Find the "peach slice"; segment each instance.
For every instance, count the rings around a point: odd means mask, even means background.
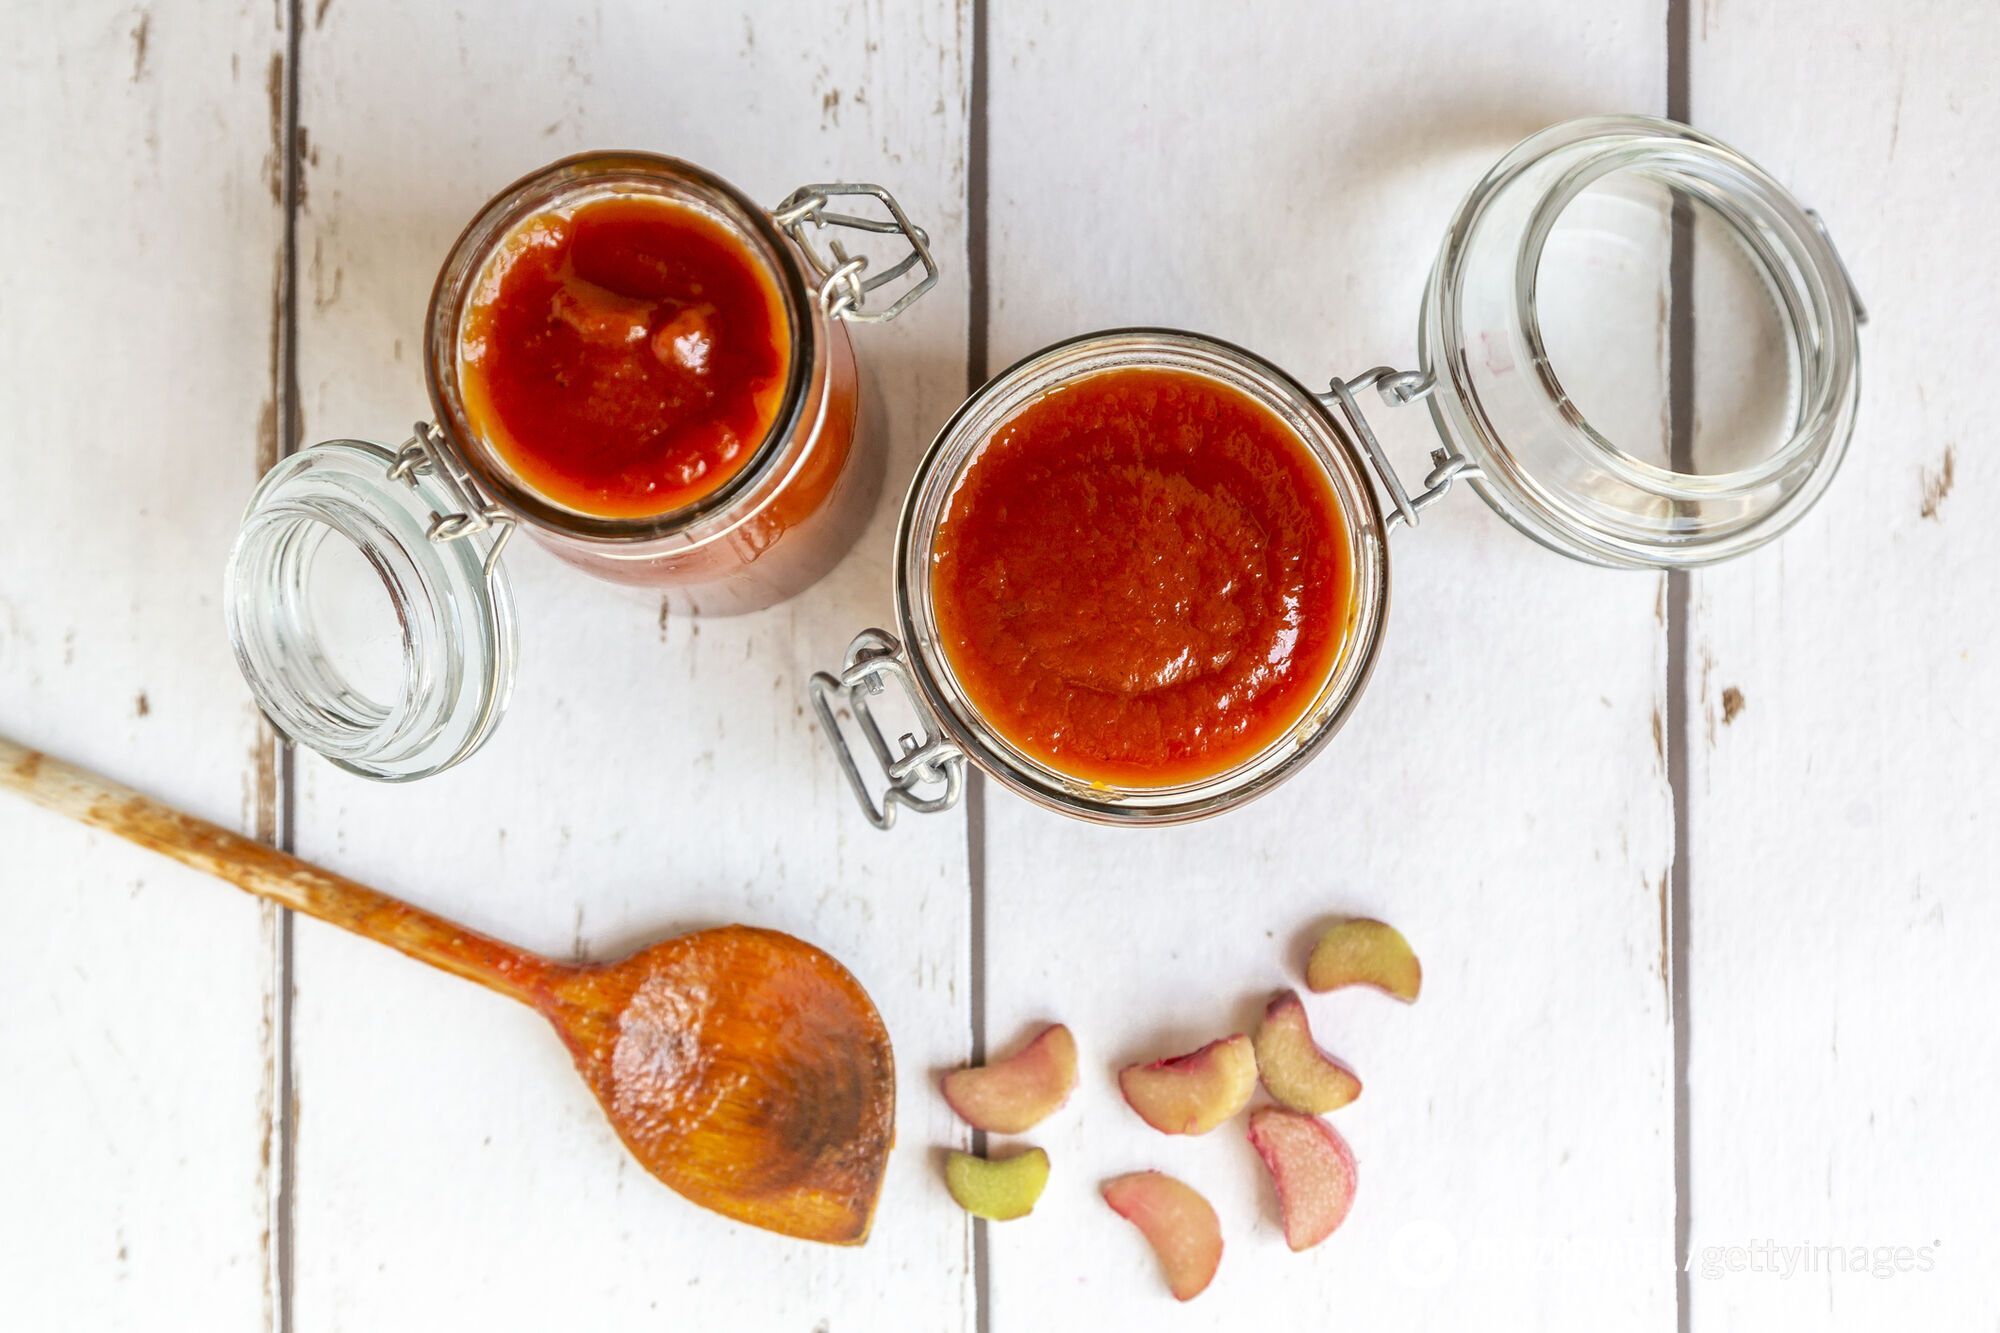
[[[1287,1242],[1294,1252],[1322,1243],[1344,1221],[1351,1207],[1357,1183],[1356,1163],[1349,1147],[1334,1128],[1319,1117],[1276,1106],[1262,1106],[1251,1114],[1248,1137],[1272,1176],[1277,1191]]]
[[[1006,1134],[1022,1133],[1039,1123],[1066,1101],[1077,1082],[1077,1054],[1073,1036],[1062,1023],[1047,1027],[1017,1053],[983,1067],[960,1069],[944,1076],[943,1093],[951,1108],[968,1124],[977,1129]]]
[[[1044,1189],[1049,1175],[1049,1158],[1041,1148],[1032,1148],[1006,1159],[992,1160],[952,1150],[946,1164],[946,1184],[953,1199],[971,1215],[994,1221],[1012,1220],[1030,1214]]]
[[[1304,1006],[1296,992],[1287,990],[1270,1001],[1253,1043],[1259,1077],[1273,1098],[1294,1110],[1317,1114],[1335,1110],[1353,1101],[1361,1093],[1361,1082],[1352,1071],[1325,1053],[1313,1040]]]
[[[1317,993],[1357,984],[1368,985],[1409,1003],[1417,999],[1421,985],[1421,965],[1406,939],[1395,928],[1377,920],[1351,917],[1334,925],[1323,934],[1313,948],[1306,969],[1307,985]]]
[[[1127,1102],[1149,1125],[1166,1134],[1205,1134],[1244,1108],[1256,1087],[1257,1071],[1252,1042],[1240,1032],[1181,1056],[1148,1064],[1129,1066],[1119,1072],[1119,1086]]]
[[[1188,1301],[1208,1287],[1219,1265],[1224,1245],[1216,1212],[1206,1199],[1189,1185],[1154,1169],[1122,1175],[1101,1185],[1101,1193],[1110,1208],[1139,1228],[1159,1259],[1170,1291],[1179,1301]]]

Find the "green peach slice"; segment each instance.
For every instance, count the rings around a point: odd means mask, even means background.
[[[950,1152],[946,1167],[946,1184],[953,1199],[971,1215],[993,1221],[1006,1221],[1029,1215],[1042,1194],[1049,1176],[1049,1159],[1044,1149],[1032,1148],[1005,1159],[989,1159],[958,1151]]]
[[[1402,933],[1381,921],[1364,918],[1352,918],[1336,923],[1323,934],[1313,948],[1306,969],[1307,985],[1317,993],[1355,985],[1368,985],[1409,1003],[1418,999],[1422,977],[1421,964]]]

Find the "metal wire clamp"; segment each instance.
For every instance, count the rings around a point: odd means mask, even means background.
[[[876,829],[891,829],[899,804],[917,813],[933,813],[953,807],[961,797],[964,778],[964,751],[927,721],[929,715],[919,699],[900,643],[885,631],[869,628],[850,644],[840,676],[818,671],[809,680],[809,692],[821,726],[867,818]],[[897,684],[917,718],[925,719],[922,737],[904,732],[892,748],[873,714],[869,700],[882,694],[889,682]],[[853,717],[888,782],[878,807],[838,719],[835,705],[844,705]]]
[[[1431,451],[1432,466],[1419,493],[1411,496],[1357,403],[1355,393],[1373,386],[1387,405],[1397,407],[1426,399],[1435,388],[1435,378],[1424,371],[1398,371],[1388,366],[1376,366],[1349,380],[1333,377],[1328,394],[1317,396],[1320,402],[1345,420],[1362,444],[1377,475],[1389,495],[1393,507],[1386,520],[1392,530],[1399,522],[1413,529],[1418,524],[1420,512],[1442,498],[1460,476],[1473,480],[1482,474],[1476,464],[1447,444]]]
[[[819,298],[829,317],[874,324],[894,318],[935,285],[940,271],[929,250],[927,233],[909,219],[891,194],[880,185],[835,183],[800,186],[773,210],[773,221],[797,243],[819,283]],[[827,226],[878,235],[900,235],[909,243],[911,252],[894,265],[871,277],[861,276],[870,267],[867,257],[849,255],[838,236],[828,238],[825,253],[815,244],[811,233]],[[845,197],[875,198],[890,215],[887,220],[827,211],[830,200]],[[886,310],[867,310],[868,296],[921,265],[924,276],[907,287]]]
[[[470,476],[452,465],[440,431],[433,423],[418,422],[413,425],[413,438],[402,445],[387,472],[390,478],[412,486],[417,475],[434,476],[446,492],[461,507],[455,512],[443,515],[433,510],[427,534],[430,541],[441,544],[489,531],[494,535],[483,562],[483,575],[490,584],[496,577],[500,556],[515,527],[517,521],[498,506],[484,500]]]

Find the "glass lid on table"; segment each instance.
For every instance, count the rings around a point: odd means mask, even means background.
[[[818,717],[868,819],[886,829],[900,808],[929,813],[955,804],[969,763],[1027,799],[1073,817],[1119,825],[1185,822],[1235,808],[1295,773],[1330,741],[1378,664],[1392,579],[1388,540],[1464,481],[1523,533],[1571,557],[1618,568],[1670,568],[1729,558],[1774,539],[1822,494],[1847,446],[1858,398],[1859,302],[1819,219],[1735,150],[1672,122],[1621,116],[1558,125],[1518,145],[1475,186],[1444,233],[1418,319],[1415,370],[1377,367],[1313,393],[1256,352],[1185,330],[1129,329],[1080,336],[1031,354],[980,389],[938,434],[906,496],[896,554],[896,631],[864,630],[840,667],[810,682]],[[1420,482],[1399,472],[1369,415],[1422,402],[1438,438]]]
[[[1448,453],[1465,458],[1473,484],[1494,508],[1531,536],[1578,558],[1616,566],[1683,567],[1729,558],[1769,541],[1801,517],[1830,482],[1849,441],[1859,390],[1858,330],[1865,313],[1819,219],[1752,161],[1683,125],[1641,118],[1604,118],[1554,127],[1516,147],[1471,193],[1448,230],[1422,308],[1420,377],[1381,386],[1391,401],[1425,395]]]
[[[442,262],[424,327],[431,413],[399,448],[358,440],[325,441],[280,462],[256,490],[229,561],[225,608],[236,659],[264,712],[285,735],[361,775],[392,781],[419,779],[465,759],[487,739],[507,706],[517,638],[503,554],[517,528],[559,558],[598,578],[656,589],[685,612],[720,615],[766,607],[809,588],[858,537],[879,490],[883,442],[858,429],[861,387],[847,325],[893,319],[937,281],[926,235],[880,185],[803,186],[768,211],[705,169],[654,154],[609,151],[565,159],[517,181],[477,213]]]

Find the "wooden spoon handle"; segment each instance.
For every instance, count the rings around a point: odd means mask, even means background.
[[[121,837],[230,882],[247,891],[384,944],[414,958],[538,1008],[548,1005],[548,987],[571,969],[473,931],[214,824],[179,811],[122,786],[0,737],[0,786],[16,790],[42,806]]]

